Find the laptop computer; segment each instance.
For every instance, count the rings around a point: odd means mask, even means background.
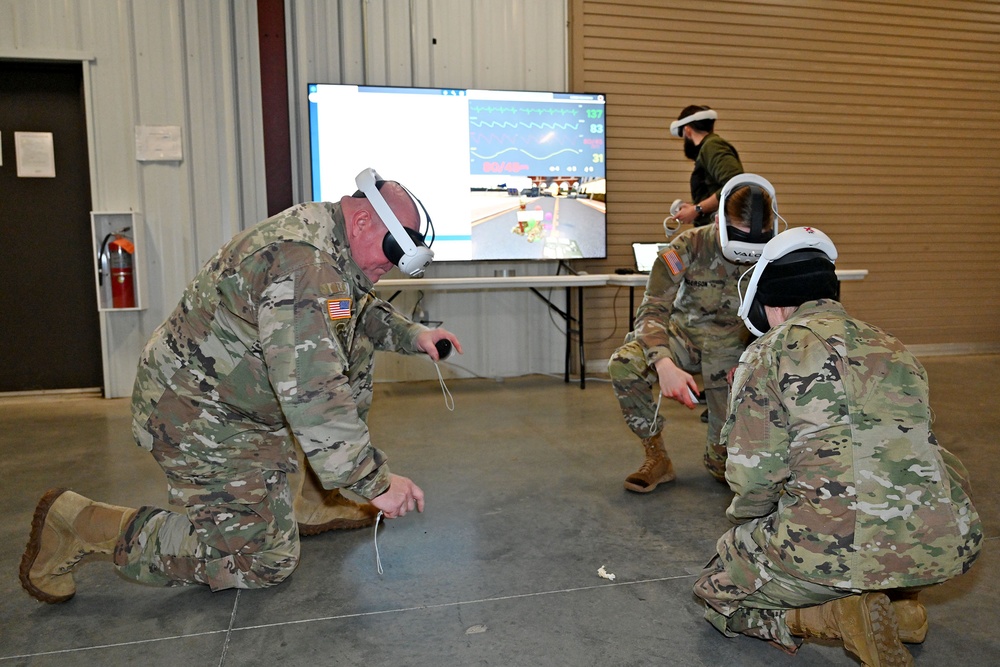
[[[638,273],[649,273],[657,259],[659,251],[668,245],[667,243],[660,243],[636,242],[632,244],[635,261],[635,268]]]

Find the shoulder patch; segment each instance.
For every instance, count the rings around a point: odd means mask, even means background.
[[[685,266],[677,251],[672,248],[669,248],[661,252],[660,256],[663,260],[673,275],[679,275],[685,268]]]
[[[349,290],[345,282],[338,281],[337,282],[325,283],[319,286],[319,291],[331,294],[348,294]]]
[[[352,299],[348,298],[327,299],[327,310],[331,320],[336,320],[349,319],[351,315]]]

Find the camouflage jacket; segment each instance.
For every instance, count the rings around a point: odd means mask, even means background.
[[[719,548],[741,586],[766,577],[752,562],[769,562],[798,577],[827,586],[859,590],[917,586],[943,581],[969,568],[979,552],[982,536],[981,523],[968,495],[968,474],[959,460],[938,444],[932,432],[926,371],[898,340],[877,328],[848,316],[837,301],[819,300],[801,305],[784,324],[773,328],[745,351],[734,379],[729,416],[721,434],[728,451],[727,480],[736,494],[726,514],[740,525],[724,537]]]
[[[749,335],[737,313],[739,305],[737,281],[750,266],[728,261],[722,254],[716,225],[710,225],[685,231],[678,236],[661,252],[650,273],[643,300],[637,310],[632,338],[643,347],[647,362],[651,365],[664,356],[670,357],[668,321],[672,321],[698,349],[710,354],[714,350],[742,350]]]
[[[358,346],[415,354],[415,336],[425,328],[408,320],[371,293],[373,284],[352,261],[340,204],[315,202],[295,206],[237,235],[210,260],[189,285],[175,310],[154,333],[142,353],[132,398],[133,430],[138,443],[154,452],[168,476],[171,502],[182,504],[260,500],[262,470],[296,470],[291,434],[296,438],[326,488],[346,487],[368,499],[389,487],[387,457],[372,445],[369,432],[356,400],[360,392],[371,391],[371,377],[360,377],[349,361]]]

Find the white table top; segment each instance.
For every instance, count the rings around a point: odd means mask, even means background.
[[[439,290],[524,289],[534,287],[579,287],[602,286],[608,284],[608,276],[604,274],[584,274],[580,275],[521,276],[499,277],[490,276],[445,278],[382,279],[376,283],[376,289],[384,288],[402,290]]]
[[[616,274],[608,275],[607,285],[618,286],[645,286],[648,278],[648,274],[637,274]],[[843,270],[839,269],[835,271],[840,281],[856,281],[863,280],[868,274],[868,269]]]
[[[472,290],[495,289],[525,289],[535,287],[568,287],[625,286],[636,287],[645,286],[648,278],[646,274],[581,274],[577,275],[553,275],[497,277],[492,276],[386,279],[378,281],[375,289],[414,290]],[[837,269],[836,274],[841,281],[863,280],[869,274],[867,269],[845,270]]]

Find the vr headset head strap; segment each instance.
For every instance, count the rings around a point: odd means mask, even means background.
[[[756,174],[744,173],[733,177],[724,186],[719,196],[718,223],[719,238],[723,254],[729,261],[744,263],[756,261],[760,256],[765,245],[763,227],[763,197],[762,190],[770,194],[773,217],[771,238],[777,236],[779,214],[776,194],[773,185],[766,179]],[[751,204],[752,214],[749,223],[751,230],[747,240],[735,238],[731,233],[734,229],[727,218],[726,208],[729,198],[733,192],[745,186],[750,186],[752,199]]]
[[[761,188],[756,185],[750,185],[751,197],[751,239],[758,239],[762,237],[763,219],[763,198]]]
[[[369,201],[387,229],[387,234],[383,241],[383,251],[388,259],[398,266],[405,273],[413,277],[420,276],[424,270],[433,260],[434,253],[425,243],[425,235],[417,231],[406,228],[402,225],[382,195],[379,189],[385,182],[373,168],[366,168],[357,175],[356,184],[360,191]],[[428,230],[432,230],[431,220],[423,204],[404,187],[403,188],[423,213],[427,221]]]
[[[670,134],[675,137],[681,137],[683,133],[683,127],[688,124],[702,120],[717,120],[718,116],[717,112],[711,109],[704,109],[672,122],[670,126]]]
[[[836,247],[826,234],[817,229],[809,227],[800,227],[787,230],[771,239],[764,247],[762,254],[752,270],[751,276],[745,293],[738,289],[740,300],[738,316],[742,318],[748,329],[756,336],[762,336],[768,328],[763,306],[757,298],[757,290],[761,277],[768,265],[795,251],[806,249],[815,249],[822,252],[831,262],[835,262],[838,254]]]

